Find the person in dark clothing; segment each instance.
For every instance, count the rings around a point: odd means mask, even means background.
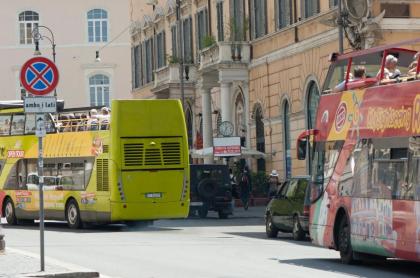
[[[252,186],[251,185],[251,176],[249,170],[249,169],[246,165],[241,175],[239,185],[241,193],[241,200],[243,204],[245,210],[247,210],[249,205],[249,200]]]

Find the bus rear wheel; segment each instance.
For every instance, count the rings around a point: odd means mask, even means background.
[[[17,219],[15,213],[15,208],[13,202],[10,198],[5,199],[4,212],[6,219],[7,223],[11,225],[16,225],[17,223]]]
[[[340,257],[342,262],[346,264],[354,264],[355,262],[355,252],[354,252],[351,244],[350,227],[350,226],[346,217],[342,217],[339,227],[338,234],[338,249],[340,253]]]
[[[72,200],[69,201],[66,208],[66,219],[68,226],[72,229],[78,229],[83,227],[80,215],[80,211],[78,205],[76,201],[72,199]]]

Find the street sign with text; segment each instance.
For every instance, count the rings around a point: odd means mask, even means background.
[[[26,97],[24,100],[24,109],[25,113],[55,113],[57,110],[57,102],[55,97],[51,97],[50,96],[46,97]]]

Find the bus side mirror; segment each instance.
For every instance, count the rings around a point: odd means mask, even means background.
[[[302,140],[303,139],[299,140],[298,141],[297,152],[297,156],[298,160],[305,160],[306,156],[306,153],[307,143],[306,139]]]

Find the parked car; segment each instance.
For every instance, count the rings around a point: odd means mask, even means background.
[[[224,219],[228,218],[228,215],[232,214],[232,187],[230,181],[229,171],[227,165],[219,165],[198,164],[194,165],[190,165],[191,184],[190,197],[190,215],[194,215],[197,211],[200,218],[205,218],[207,215],[209,210],[218,212],[219,218]]]
[[[295,240],[303,240],[309,231],[309,219],[310,195],[309,176],[300,176],[287,179],[279,188],[276,195],[272,198],[267,206],[265,214],[266,233],[269,238],[273,238],[277,237],[279,231],[288,233],[292,233]]]

